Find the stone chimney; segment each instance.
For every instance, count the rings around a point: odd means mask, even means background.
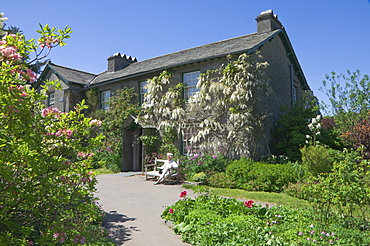
[[[137,62],[137,60],[135,57],[127,56],[126,55],[126,54],[121,55],[119,51],[118,53],[116,53],[107,59],[108,61],[108,71],[113,72],[122,69],[126,67],[132,63]]]
[[[256,19],[257,23],[257,33],[260,34],[272,31],[277,29],[281,29],[282,28],[282,24],[281,23],[278,19],[277,15],[274,15],[272,10],[271,9],[266,11],[261,12],[259,16],[258,15]]]

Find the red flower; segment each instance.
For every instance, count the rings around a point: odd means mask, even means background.
[[[245,201],[244,204],[246,207],[251,208],[253,205],[254,201],[252,200],[248,200],[250,201]]]
[[[173,208],[169,209],[169,213],[171,213],[171,214],[175,211],[172,209]]]
[[[187,195],[187,191],[184,191],[180,193],[180,197],[185,197]]]

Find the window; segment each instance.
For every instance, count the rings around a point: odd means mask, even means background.
[[[148,91],[146,87],[147,83],[146,81],[142,82],[140,84],[140,100],[141,104],[144,103],[144,96]]]
[[[48,106],[50,107],[54,107],[55,103],[55,93],[50,93],[48,96]]]
[[[182,153],[185,155],[196,153],[199,148],[199,144],[190,141],[191,137],[197,134],[197,127],[195,126],[188,126],[183,129],[182,140],[182,144],[183,148]]]
[[[192,96],[198,91],[198,88],[196,86],[198,82],[199,74],[200,76],[200,71],[194,71],[196,72],[192,72],[183,74],[183,82],[185,86],[185,99],[187,100]]]
[[[292,88],[292,100],[293,102],[297,101],[297,88],[298,87],[294,86]]]
[[[101,94],[101,109],[105,110],[109,110],[109,102],[110,94],[110,90],[105,90],[107,91],[102,91]]]

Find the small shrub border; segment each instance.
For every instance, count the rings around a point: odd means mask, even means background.
[[[171,221],[174,224],[173,231],[182,236],[182,240],[193,245],[203,246],[208,245],[312,245],[351,245],[364,246],[370,244],[370,235],[369,230],[360,230],[362,221],[355,218],[351,218],[351,228],[348,223],[343,223],[343,219],[339,215],[332,213],[328,221],[323,223],[317,215],[314,210],[308,208],[304,209],[293,209],[289,207],[275,206],[268,209],[259,205],[255,205],[254,201],[242,201],[206,194],[200,195],[195,198],[189,198],[182,192],[178,201],[174,205],[166,207],[161,216],[165,220]]]

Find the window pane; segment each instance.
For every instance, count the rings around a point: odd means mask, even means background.
[[[141,101],[139,102],[143,103],[144,101],[144,97],[145,95],[148,91],[146,87],[147,83],[146,81],[142,82],[140,84],[140,99]]]
[[[101,94],[101,106],[103,110],[109,110],[109,104],[108,104],[110,96],[110,91],[108,90],[106,91],[102,91]]]
[[[53,107],[55,103],[55,93],[50,93],[48,97],[48,105],[49,107]]]
[[[196,86],[198,82],[199,74],[200,76],[200,71],[194,71],[196,72],[192,72],[183,74],[183,82],[185,86],[185,99],[187,99],[191,96],[195,95],[195,94],[198,90],[198,88]]]

